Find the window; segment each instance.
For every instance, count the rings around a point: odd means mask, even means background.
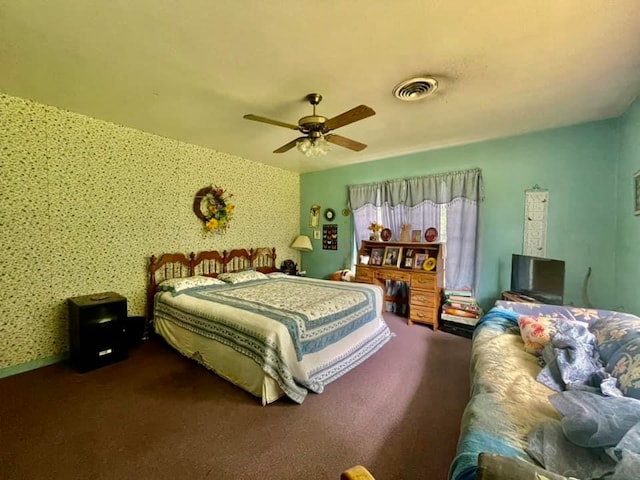
[[[445,255],[446,286],[450,288],[474,288],[476,276],[476,255],[478,212],[482,189],[482,177],[479,169],[361,185],[349,186],[349,193],[355,229],[356,251],[362,240],[369,239],[369,226],[373,221],[391,229],[395,238],[399,237],[402,224],[411,224],[413,229],[419,229],[423,232],[430,227],[435,227],[439,233],[438,241],[446,244]]]

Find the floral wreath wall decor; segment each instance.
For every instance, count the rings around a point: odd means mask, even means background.
[[[229,224],[233,217],[234,206],[229,200],[234,196],[225,189],[218,186],[209,186],[201,189],[195,195],[193,206],[193,210],[197,217],[203,221],[205,231],[209,232],[224,233],[229,226]]]

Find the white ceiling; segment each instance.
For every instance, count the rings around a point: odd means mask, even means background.
[[[634,0],[397,0],[329,0],[322,2],[294,0],[0,0],[0,91],[152,133],[225,152],[297,172],[307,172],[407,153],[613,117],[624,112],[640,91],[640,1]],[[296,131],[242,119],[247,112],[291,123],[312,112],[304,96],[315,91],[325,96],[317,111],[329,118],[363,103],[375,109],[377,115],[339,129],[336,133],[370,145],[360,153],[335,146],[325,158],[308,159],[293,149],[281,155],[270,152],[297,137]],[[419,102],[402,102],[392,97],[392,88],[403,79],[425,74],[436,76],[440,84],[435,94]]]

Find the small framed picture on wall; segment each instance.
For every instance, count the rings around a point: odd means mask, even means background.
[[[411,242],[421,242],[422,236],[422,231],[420,230],[412,230],[411,235]]]

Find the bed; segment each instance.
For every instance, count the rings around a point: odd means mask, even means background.
[[[580,478],[639,478],[640,465],[640,318],[630,314],[612,311],[525,303],[499,302],[479,321],[474,332],[471,362],[471,396],[462,418],[457,453],[452,463],[449,478],[455,480],[482,478],[518,479],[559,478],[546,472]],[[517,461],[522,475],[482,476],[483,469],[478,470],[478,458],[480,454],[504,472],[504,463]],[[612,471],[618,476],[609,477]]]
[[[382,316],[383,291],[377,286],[291,276],[278,272],[275,266],[275,249],[257,248],[226,251],[208,251],[195,254],[170,253],[151,257],[149,264],[148,318],[153,318],[153,330],[179,352],[261,399],[263,406],[285,396],[297,403],[302,403],[308,392],[321,393],[326,385],[340,377],[375,354],[393,336]]]

